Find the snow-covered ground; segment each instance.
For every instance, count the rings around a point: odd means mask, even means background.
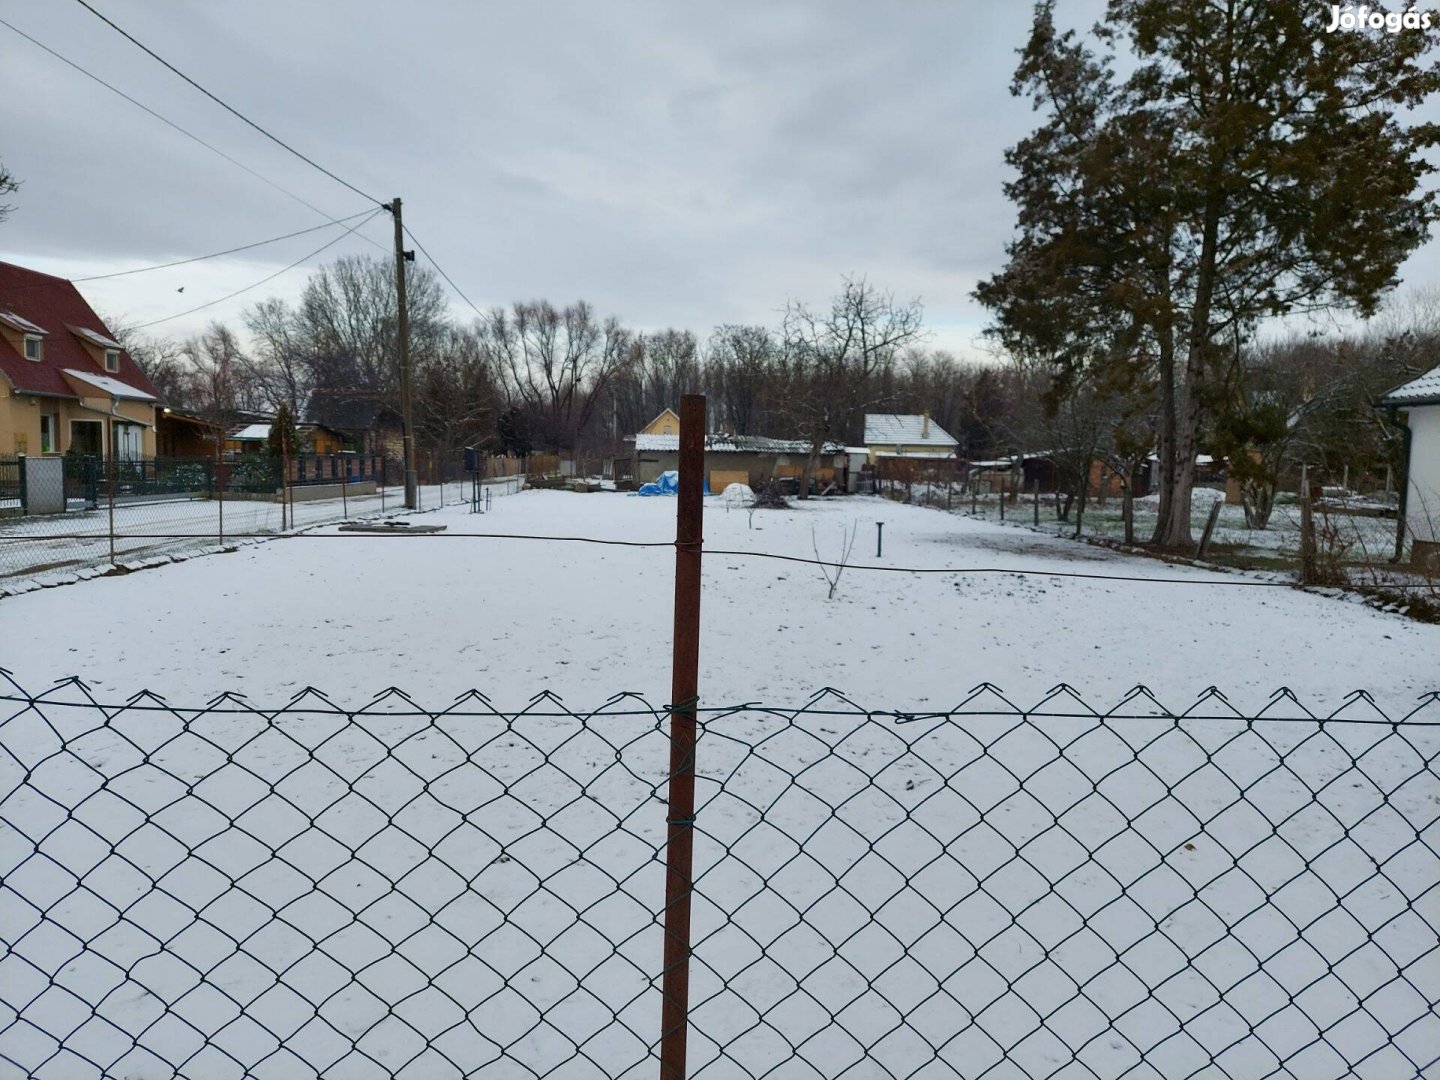
[[[76,571],[111,565],[110,532],[115,532],[114,557],[121,564],[167,556],[189,554],[217,547],[221,538],[282,532],[282,506],[272,499],[230,499],[225,502],[176,496],[120,502],[112,511],[106,504],[92,511],[77,501],[68,514],[0,517],[0,596],[20,578],[51,580],[71,575]],[[303,529],[319,524],[381,515],[394,510],[404,497],[400,489],[393,487],[372,494],[294,502],[293,528]],[[416,493],[421,510],[463,503],[471,492],[468,483],[422,485]],[[516,481],[489,481],[486,486],[492,493],[513,491]]]
[[[1293,496],[1277,504],[1265,529],[1251,529],[1239,504],[1222,504],[1211,540],[1210,557],[1234,565],[1293,569],[1298,562],[1300,541],[1300,509]],[[1354,568],[1354,581],[1388,580],[1396,576],[1396,569],[1387,563],[1395,545],[1396,518],[1366,512],[1345,513],[1326,505],[1316,509],[1317,543],[1339,563]],[[917,485],[911,498],[963,514],[973,514],[987,520],[999,521],[999,498],[990,495],[973,500],[969,494]],[[1092,499],[1085,508],[1082,535],[1116,541],[1124,538],[1123,504],[1114,496],[1102,503]],[[1053,496],[1042,496],[1038,529],[1065,538],[1074,534],[1074,520],[1060,521]],[[1192,534],[1197,541],[1202,535],[1212,503],[1222,495],[1217,489],[1196,487],[1192,508]],[[1135,500],[1134,535],[1142,541],[1153,532],[1158,510],[1158,495]],[[1034,528],[1033,496],[1026,495],[1005,508],[1008,522]],[[1354,499],[1350,505],[1359,510],[1377,509],[1382,504]]]
[[[1440,681],[1440,629],[1329,597],[1278,588],[1160,583],[1152,579],[1235,582],[1246,576],[1166,565],[873,498],[797,502],[790,510],[748,513],[708,500],[706,547],[793,555],[837,557],[845,528],[859,527],[855,550],[833,601],[818,567],[713,554],[705,562],[701,687],[707,701],[799,702],[819,687],[834,686],[872,707],[942,708],[988,681],[1025,705],[1063,681],[1101,708],[1141,682],[1177,710],[1208,686],[1217,685],[1243,708],[1257,708],[1282,684],[1319,708],[1335,708],[1350,690],[1365,689],[1401,712]],[[634,548],[461,537],[504,532],[667,543],[674,539],[673,500],[538,491],[496,501],[487,516],[452,507],[423,519],[448,526],[438,538],[344,537],[283,539],[155,570],[11,598],[0,603],[0,618],[26,631],[6,635],[0,662],[31,688],[74,674],[110,698],[149,688],[188,705],[228,689],[274,704],[311,685],[355,706],[392,684],[437,705],[472,687],[510,708],[547,689],[587,708],[620,691],[636,691],[661,704],[668,693],[673,553],[668,547]],[[927,575],[865,572],[872,565],[983,568],[1132,575],[1141,581],[1067,579],[1002,573]],[[885,522],[882,559],[874,558],[878,521]]]
[[[701,706],[756,701],[779,709],[709,717],[698,755],[693,1076],[1257,1076],[1410,1078],[1440,1074],[1440,986],[1436,705],[1394,729],[1361,698],[1338,724],[1228,720],[1225,701],[1205,699],[1198,720],[1098,719],[1065,694],[1025,717],[980,682],[1027,708],[1063,681],[1103,712],[1141,682],[1178,713],[1214,684],[1248,717],[1282,684],[1323,714],[1362,687],[1394,718],[1440,687],[1440,630],[1343,600],[1277,588],[1192,583],[1263,580],[1163,564],[876,499],[820,501],[752,514],[707,500]],[[10,705],[0,732],[0,895],[7,952],[0,960],[1,1076],[514,1076],[652,1076],[657,1025],[666,745],[659,717],[623,690],[661,706],[668,694],[674,500],[527,491],[476,515],[450,508],[416,520],[448,527],[439,537],[306,536],[0,600],[0,664],[29,692],[78,674],[36,710]],[[213,711],[171,713],[149,698],[117,713],[90,706],[150,689],[179,709],[233,691],[275,708],[312,685],[351,710],[393,685],[444,717],[433,719],[392,695],[355,717],[312,695],[270,718],[221,700]],[[833,601],[819,568],[717,551],[837,557],[847,528],[860,532]],[[503,538],[494,534],[586,536],[661,546],[625,547]],[[896,720],[866,710],[944,711],[965,701],[966,717]],[[1004,571],[926,575],[865,571],[863,565]],[[846,692],[798,715],[787,711],[827,685]],[[1022,570],[1134,576],[1138,581],[1028,576]],[[1279,698],[1274,716],[1303,717],[1301,705]],[[1154,712],[1138,697],[1122,713]]]

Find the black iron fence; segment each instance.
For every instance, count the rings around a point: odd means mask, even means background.
[[[700,707],[693,821],[694,858],[689,1057],[692,1077],[1419,1077],[1440,1069],[1440,703],[1433,694],[1407,715],[1387,716],[1363,693],[1321,716],[1282,690],[1261,710],[1239,710],[1214,691],[1177,713],[1138,689],[1116,707],[1097,712],[1063,687],[1032,708],[1016,707],[986,685],[944,712],[875,712],[828,691],[797,709]],[[395,691],[353,710],[311,691],[275,710],[227,694],[199,708],[178,708],[149,693],[106,705],[75,681],[35,696],[12,684],[0,698],[0,1058],[16,1076],[653,1077],[658,1068],[669,714],[627,694],[582,713],[545,694],[509,713],[473,693],[436,712]]]

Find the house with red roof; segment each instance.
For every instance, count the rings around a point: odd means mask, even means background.
[[[155,457],[157,408],[163,407],[158,391],[70,281],[0,261],[0,454],[59,455],[72,451],[125,461]]]

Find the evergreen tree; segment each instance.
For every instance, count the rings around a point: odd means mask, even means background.
[[[1327,32],[1323,9],[1260,0],[1111,0],[1091,45],[1055,29],[1051,0],[1043,0],[1011,88],[1046,113],[1041,126],[1006,155],[1019,176],[1005,187],[1018,212],[1018,235],[1008,248],[1008,266],[975,293],[996,315],[995,333],[1008,346],[1047,361],[1066,379],[1094,378],[1156,398],[1161,502],[1154,542],[1165,547],[1189,547],[1194,461],[1204,426],[1224,403],[1226,365],[1242,342],[1265,317],[1344,306],[1368,316],[1395,282],[1399,264],[1425,240],[1437,207],[1420,182],[1433,168],[1421,155],[1440,141],[1440,126],[1403,119],[1440,87],[1440,71],[1424,58],[1435,40],[1426,30]],[[1128,50],[1126,77],[1117,76],[1116,53]]]
[[[299,433],[293,416],[287,403],[282,402],[277,410],[275,417],[271,424],[267,445],[268,454],[277,470],[281,468],[286,458],[293,461],[300,450]]]

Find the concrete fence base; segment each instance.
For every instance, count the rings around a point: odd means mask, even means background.
[[[292,486],[289,490],[289,497],[292,502],[300,502],[339,499],[346,494],[351,497],[374,495],[378,489],[374,479],[351,482],[347,485],[341,483]],[[274,501],[281,501],[283,496],[277,493]]]

